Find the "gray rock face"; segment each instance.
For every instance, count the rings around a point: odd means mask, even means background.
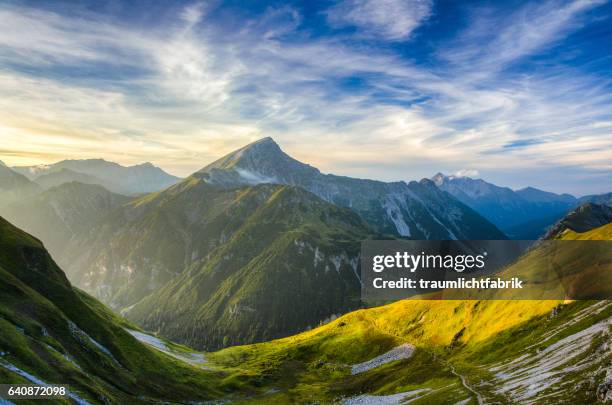
[[[193,175],[215,185],[229,188],[262,183],[274,183],[292,185],[303,188],[334,204],[350,208],[355,211],[379,232],[416,239],[506,239],[505,235],[489,222],[474,211],[450,195],[438,189],[432,181],[424,179],[420,182],[385,182],[325,174],[310,165],[299,162],[283,152],[271,138],[265,138],[224,156]]]

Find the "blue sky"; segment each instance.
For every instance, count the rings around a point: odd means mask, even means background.
[[[61,159],[101,157],[126,164],[150,161],[177,175],[187,175],[227,152],[264,136],[272,136],[288,153],[327,172],[386,180],[413,180],[438,173],[465,173],[514,188],[530,185],[557,192],[581,194],[612,191],[612,4],[605,1],[471,2],[412,0],[354,0],[285,2],[239,1],[122,1],[85,2],[0,1],[0,159],[11,165],[50,163]]]

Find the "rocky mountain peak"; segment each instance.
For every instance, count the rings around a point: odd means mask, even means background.
[[[291,184],[299,184],[298,179],[318,174],[318,170],[306,164],[300,162],[286,154],[272,138],[266,137],[245,146],[221,158],[195,173],[196,177],[205,178],[206,182],[225,185],[238,185],[268,183]]]
[[[443,173],[439,172],[435,174],[431,179],[435,184],[436,186],[440,186],[444,183],[447,178]]]

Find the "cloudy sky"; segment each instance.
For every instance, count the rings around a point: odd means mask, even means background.
[[[581,194],[612,191],[612,4],[600,0],[480,2],[417,0],[259,1],[112,1],[79,2],[0,1],[0,159],[10,165],[49,163],[63,159],[100,157],[127,165],[149,161],[176,175],[187,175],[225,153],[263,136],[272,136],[286,152],[327,172],[386,180],[413,180],[442,172],[468,174],[515,188],[531,185],[553,191]]]

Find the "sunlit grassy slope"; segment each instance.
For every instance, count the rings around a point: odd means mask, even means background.
[[[569,229],[565,231],[562,238],[565,240],[612,240],[612,223],[608,224],[600,227],[586,232],[581,233],[570,230]]]
[[[580,345],[582,367],[570,368],[557,380],[551,379],[534,394],[526,392],[520,381],[513,390],[503,392],[503,378],[491,371],[496,363],[539,353],[546,348],[558,345],[558,350],[565,350],[566,341],[582,335],[575,333],[611,319],[612,305],[595,301],[566,302],[562,300],[468,301],[405,300],[380,307],[355,311],[319,328],[292,337],[255,345],[233,347],[208,355],[213,363],[232,374],[229,378],[238,388],[245,385],[265,387],[246,402],[287,402],[330,401],[367,393],[371,395],[387,395],[420,389],[429,390],[416,403],[454,403],[464,399],[470,403],[477,403],[477,395],[502,403],[519,402],[520,395],[531,395],[539,403],[565,403],[558,398],[583,404],[595,399],[596,382],[602,379],[602,366],[612,358],[609,350],[598,346],[607,339],[606,328],[587,336],[589,344]],[[349,365],[366,361],[403,343],[416,345],[416,354],[410,359],[393,362],[356,376],[351,375]],[[563,239],[591,239],[607,237],[610,225],[582,234],[567,234]],[[568,386],[587,380],[591,382],[571,392],[566,391]],[[557,365],[550,363],[548,371],[552,371]]]

